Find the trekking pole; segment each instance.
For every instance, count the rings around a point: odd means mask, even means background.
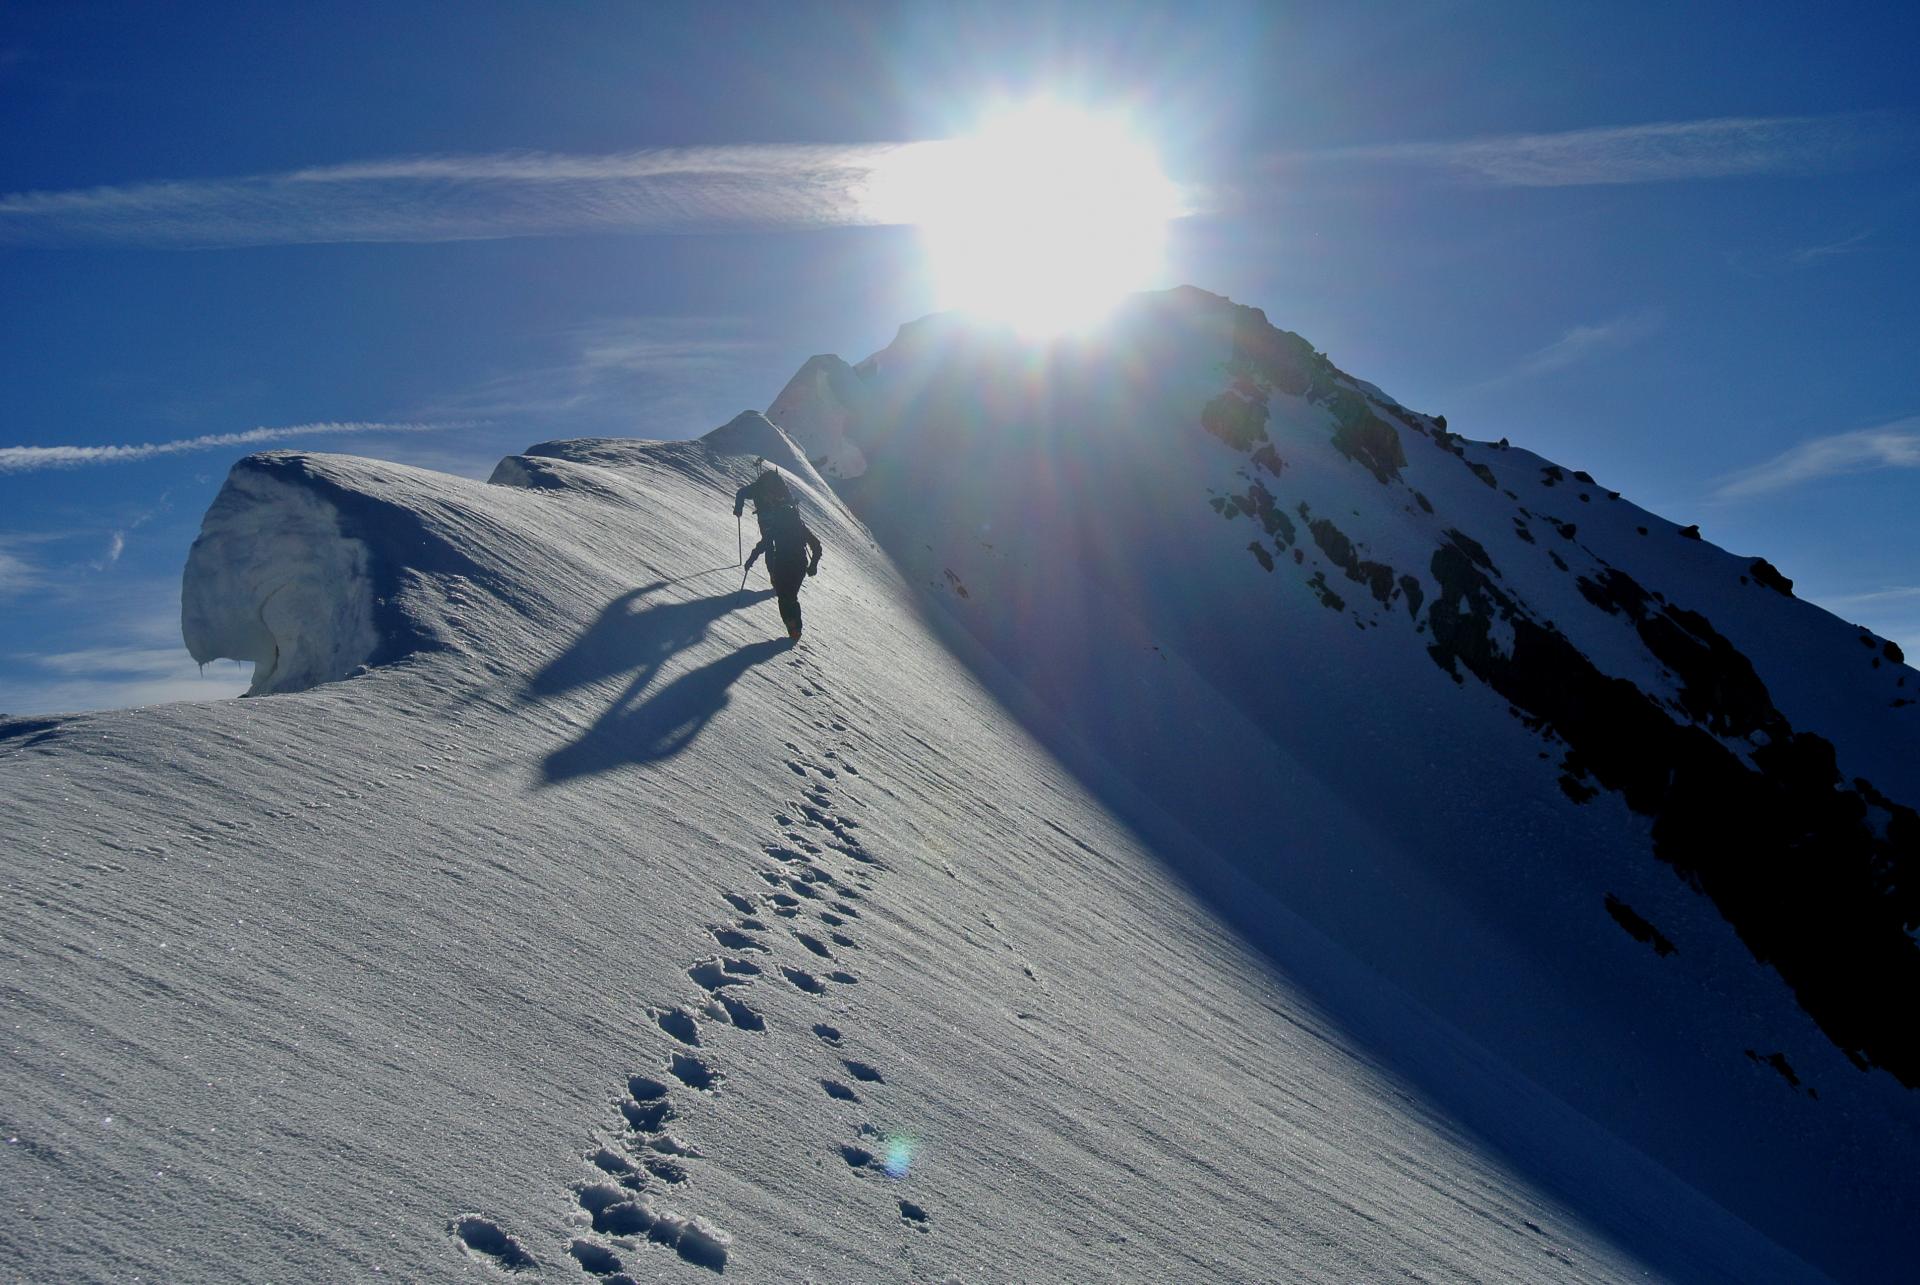
[[[742,515],[736,511],[737,543],[737,560],[736,565],[744,565],[744,557]]]

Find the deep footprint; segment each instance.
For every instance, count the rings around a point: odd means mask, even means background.
[[[702,1058],[676,1052],[672,1057],[671,1073],[689,1087],[703,1091],[713,1091],[721,1078],[721,1074]]]
[[[628,1077],[628,1091],[638,1101],[650,1101],[665,1097],[670,1087],[663,1082],[648,1076],[636,1075]]]
[[[764,1018],[755,1010],[743,1002],[723,993],[715,996],[735,1025],[742,1029],[752,1031],[764,1031],[767,1027]]]
[[[738,960],[723,961],[717,958],[709,958],[698,961],[688,969],[688,976],[699,986],[710,993],[719,991],[722,987],[746,985],[745,978],[741,974],[748,970],[755,974],[760,971],[757,967]]]
[[[802,970],[782,965],[781,972],[794,986],[810,994],[821,995],[826,992],[826,985],[815,976]]]
[[[641,1238],[674,1248],[684,1260],[722,1273],[729,1255],[730,1237],[698,1218],[686,1218],[656,1209],[646,1197],[635,1197],[609,1184],[596,1184],[580,1190],[579,1203],[591,1216],[594,1230],[606,1235]]]
[[[655,1017],[662,1030],[677,1040],[687,1045],[697,1047],[701,1044],[698,1025],[694,1018],[682,1009],[676,1008],[656,1012]]]
[[[851,1088],[846,1085],[834,1080],[822,1079],[821,1084],[828,1096],[837,1100],[856,1102],[860,1101],[858,1094]]]
[[[640,1133],[650,1133],[658,1130],[676,1114],[667,1100],[662,1098],[654,1101],[642,1102],[628,1100],[620,1103],[620,1111],[631,1128]]]
[[[467,1215],[454,1220],[450,1229],[469,1249],[492,1259],[509,1271],[521,1271],[536,1267],[537,1263],[520,1241],[489,1219],[478,1215]]]
[[[722,947],[732,950],[751,950],[770,953],[767,947],[744,933],[734,929],[721,926],[709,926],[708,931]]]
[[[842,1035],[839,1029],[824,1023],[814,1024],[812,1029],[817,1036],[830,1045],[837,1046],[841,1043]]]
[[[607,1248],[582,1239],[575,1239],[569,1247],[569,1252],[585,1271],[598,1276],[609,1276],[622,1270],[623,1264],[619,1257]]]
[[[881,1071],[869,1064],[849,1059],[842,1059],[850,1074],[858,1080],[871,1083],[885,1083]]]

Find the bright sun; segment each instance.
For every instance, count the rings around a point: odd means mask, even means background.
[[[1163,268],[1167,222],[1180,212],[1178,189],[1162,172],[1153,150],[1117,119],[1043,100],[997,114],[969,137],[900,148],[875,174],[868,198],[870,211],[883,220],[917,224],[940,305],[1003,321],[1028,334],[1055,334],[1091,323],[1107,313],[1124,294],[1153,284]]]

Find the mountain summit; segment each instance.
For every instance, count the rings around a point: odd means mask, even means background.
[[[1596,869],[1569,846],[1599,839],[1608,878],[1630,848],[1651,857],[1711,901],[1757,960],[1770,964],[1851,1062],[1920,1086],[1920,1034],[1906,1018],[1920,998],[1920,681],[1895,644],[1794,599],[1791,584],[1763,558],[1731,556],[1575,471],[1504,443],[1474,443],[1350,375],[1259,311],[1189,287],[1137,300],[1096,345],[1047,351],[931,318],[856,367],[825,357],[810,360],[770,408],[901,564],[1049,709],[1165,808],[1226,846],[1249,787],[1207,753],[1182,703],[1142,699],[1160,665],[1205,686],[1318,783],[1372,812],[1422,866],[1461,857],[1499,898],[1505,863]],[[1284,842],[1245,863],[1286,887]]]
[[[550,441],[501,462],[487,484],[354,457],[274,452],[236,463],[186,567],[182,628],[193,655],[254,660],[256,700],[0,722],[0,792],[9,800],[0,1175],[19,1206],[0,1251],[27,1278],[404,1279],[1231,1279],[1886,1279],[1907,1269],[1916,1200],[1915,885],[1920,680],[1891,645],[1794,598],[1784,578],[1525,450],[1470,441],[1359,381],[1253,309],[1190,288],[1136,298],[1098,335],[1044,344],[934,316],[860,364],[814,357],[773,403],[696,439]],[[730,499],[767,462],[782,469],[827,554],[806,588],[807,642],[788,643],[762,580],[740,585]]]

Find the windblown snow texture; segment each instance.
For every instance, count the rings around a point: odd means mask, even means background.
[[[16,1210],[0,1228],[0,1263],[38,1279],[812,1279],[1886,1279],[1908,1265],[1914,1114],[1895,1026],[1870,1007],[1822,1008],[1824,981],[1860,977],[1902,883],[1914,774],[1905,667],[1761,573],[1547,463],[1457,439],[1227,302],[1191,291],[1144,299],[1102,340],[1038,351],[934,317],[857,367],[817,358],[776,406],[799,442],[752,412],[696,441],[553,441],[501,462],[488,485],[351,457],[275,453],[236,464],[188,564],[183,625],[193,654],[256,659],[258,700],[0,723],[0,794],[10,805],[0,937],[0,1179]],[[1790,821],[1867,873],[1805,902],[1860,933],[1825,973],[1743,863],[1703,851],[1694,792],[1731,783],[1755,814],[1721,823],[1805,883],[1779,832]],[[730,498],[762,457],[785,470],[827,555],[806,588],[808,643],[790,646],[762,580],[738,590]],[[1682,770],[1663,786],[1608,740],[1620,719],[1653,729]]]

